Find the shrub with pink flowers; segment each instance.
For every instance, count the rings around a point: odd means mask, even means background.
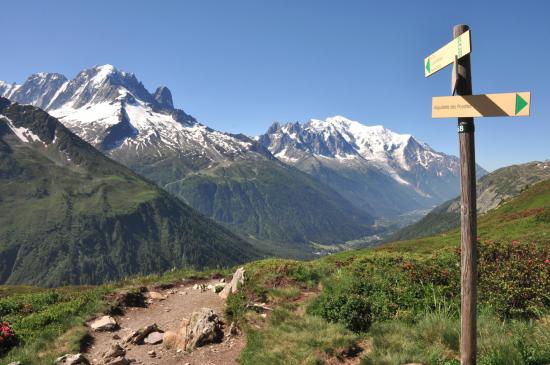
[[[537,246],[533,243],[522,243],[515,240],[507,243],[499,242],[483,242],[479,244],[478,270],[479,274],[479,294],[481,301],[489,304],[502,317],[538,317],[544,314],[550,307],[550,251],[548,247]]]
[[[8,322],[4,321],[0,321],[0,355],[6,352],[11,348],[17,344],[17,338],[13,330]]]

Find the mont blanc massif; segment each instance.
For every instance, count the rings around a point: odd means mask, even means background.
[[[264,134],[257,136],[226,133],[209,128],[173,104],[171,91],[163,85],[150,93],[135,75],[105,65],[83,70],[71,80],[58,73],[34,73],[22,85],[0,82],[0,148],[5,150],[0,165],[10,166],[10,173],[0,174],[4,188],[17,183],[20,200],[0,199],[0,206],[13,212],[0,229],[0,255],[3,259],[0,282],[15,283],[34,281],[39,284],[53,285],[64,282],[93,283],[137,273],[186,266],[197,267],[230,264],[268,255],[308,257],[325,249],[368,244],[383,236],[396,222],[414,218],[458,194],[460,165],[457,157],[438,152],[411,135],[399,134],[380,125],[370,126],[339,116],[299,123],[273,123]],[[30,225],[34,220],[50,223],[39,233],[43,244],[36,248],[25,244],[14,223]],[[40,269],[39,257],[49,255],[52,267]],[[72,259],[81,263],[77,269],[66,264]],[[138,248],[132,256],[122,253],[130,247]],[[40,276],[27,275],[29,267],[40,272]],[[65,191],[55,191],[55,184],[63,184]],[[480,176],[487,173],[479,166],[477,172]],[[30,163],[30,155],[40,162]]]

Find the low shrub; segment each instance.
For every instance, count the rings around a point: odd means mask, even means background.
[[[341,293],[335,296],[323,295],[308,311],[309,314],[320,316],[331,322],[337,322],[341,323],[347,328],[355,332],[366,331],[370,326],[372,322],[372,315],[370,302],[366,297],[356,294],[345,294]]]
[[[453,260],[447,256],[430,262],[385,257],[379,258],[358,260],[348,267],[338,272],[325,282],[323,292],[307,307],[308,313],[321,316],[329,321],[342,323],[349,329],[355,331],[366,331],[372,322],[398,318],[412,320],[423,315],[428,311],[458,312],[459,288],[457,284],[459,272]]]
[[[9,350],[13,347],[17,345],[18,341],[16,336],[13,330],[8,322],[4,321],[0,321],[0,355],[1,355]]]
[[[550,306],[550,252],[548,246],[541,247],[531,243],[521,243],[516,240],[509,243],[495,242],[485,242],[479,245],[479,254],[478,261],[480,301],[490,305],[501,318],[534,318],[542,316]]]
[[[226,302],[225,313],[229,320],[233,321],[239,324],[243,323],[245,314],[247,310],[247,305],[248,301],[246,296],[241,290],[240,292],[233,294],[228,297]]]

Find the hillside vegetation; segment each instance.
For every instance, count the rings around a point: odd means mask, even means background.
[[[70,284],[96,284],[133,275],[162,272],[172,268],[198,268],[227,266],[259,257],[256,250],[248,243],[124,167],[106,157],[76,136],[45,112],[30,106],[21,106],[0,98],[0,152],[0,261],[0,283],[51,286]],[[23,137],[15,136],[14,129],[21,132]]]
[[[274,160],[258,160],[256,161],[236,161],[228,166],[222,166],[189,176],[175,183],[167,184],[166,189],[206,215],[226,225],[250,239],[277,242],[291,242],[304,251],[313,252],[308,243],[335,244],[373,234],[373,218],[344,199],[333,190],[315,180],[305,173]],[[277,248],[282,245],[276,243],[271,245],[275,254],[279,253]]]
[[[249,342],[241,358],[242,364],[309,364],[330,363],[336,359],[344,360],[356,351],[362,359],[361,364],[402,364],[411,362],[427,364],[458,364],[460,288],[459,232],[455,230],[436,236],[394,243],[374,249],[344,252],[306,263],[302,262],[277,260],[261,261],[247,265],[249,273],[244,294],[231,298],[230,311],[244,323],[256,323],[258,315],[244,310],[242,305],[251,301],[264,301],[277,307],[261,331],[251,325]],[[550,304],[550,180],[533,186],[479,220],[479,287],[478,364],[547,364],[550,360],[550,324],[548,318]],[[300,302],[301,292],[315,292],[310,301]]]
[[[309,262],[275,259],[252,262],[245,266],[245,283],[240,293],[228,297],[227,315],[245,330],[248,341],[239,361],[243,364],[332,364],[360,358],[361,364],[401,364],[413,362],[425,364],[459,364],[459,232],[455,230],[440,235],[414,240],[397,242],[373,249],[342,252]],[[479,253],[478,364],[548,364],[550,360],[550,213],[550,180],[532,186],[518,196],[480,218],[479,223]],[[109,293],[122,288],[134,288],[145,283],[168,283],[185,277],[208,276],[213,273],[174,272],[161,276],[152,276],[100,287],[41,289],[26,287],[3,287],[0,303],[0,319],[9,320],[22,343],[0,360],[0,365],[15,360],[28,359],[28,363],[40,363],[31,354],[42,354],[40,359],[49,359],[59,353],[78,349],[80,340],[86,331],[81,322],[93,312],[109,306]],[[265,318],[249,307],[252,302],[262,302],[273,308]]]
[[[477,183],[477,204],[478,214],[483,214],[497,207],[504,201],[511,199],[519,194],[528,187],[536,183],[550,178],[550,162],[540,162],[537,161],[519,165],[514,165],[502,168],[480,178]],[[460,226],[460,198],[457,197],[442,204],[435,208],[423,218],[419,221],[409,226],[403,228],[390,237],[388,241],[402,240],[433,235],[447,231]]]

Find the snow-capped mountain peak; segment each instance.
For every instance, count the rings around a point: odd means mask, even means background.
[[[43,73],[35,74],[28,78],[22,86],[0,83],[0,94],[20,103],[34,105],[46,110],[78,135],[98,148],[113,156],[132,155],[148,155],[160,159],[181,154],[198,156],[206,162],[224,160],[244,153],[250,149],[253,142],[240,139],[224,133],[212,130],[198,123],[193,117],[174,107],[170,90],[164,86],[158,87],[154,93],[150,93],[134,74],[120,70],[109,64],[92,67],[81,71],[71,80],[59,74]]]
[[[356,121],[354,121],[342,116],[329,117],[325,120],[319,120],[313,119],[306,123],[305,127],[310,130],[317,132],[322,132],[325,136],[329,136],[335,133],[339,134],[343,138],[351,145],[355,148],[359,155],[368,159],[385,159],[389,152],[407,145],[412,136],[408,134],[399,134],[387,129],[381,125],[368,126]]]
[[[450,198],[456,194],[457,178],[459,171],[459,158],[434,151],[430,146],[417,140],[411,134],[401,134],[388,129],[381,125],[369,125],[339,115],[323,119],[312,119],[304,123],[274,123],[266,133],[256,139],[275,156],[284,162],[295,166],[328,182],[346,196],[352,194],[349,189],[360,191],[364,183],[376,175],[381,182],[385,175],[389,180],[385,184],[396,184],[412,191],[408,193],[423,201],[434,201],[441,198]],[[346,177],[335,178],[342,173]],[[360,182],[356,187],[352,181]]]
[[[410,169],[409,163],[405,157],[405,150],[412,142],[422,146],[410,134],[398,134],[380,125],[369,126],[342,116],[334,116],[324,120],[312,119],[303,124],[295,123],[288,123],[283,125],[276,123],[270,128],[267,134],[259,137],[263,144],[269,148],[274,155],[284,161],[298,160],[304,151],[318,158],[352,159],[356,158],[366,160],[383,165],[389,169],[393,166],[406,170]]]

